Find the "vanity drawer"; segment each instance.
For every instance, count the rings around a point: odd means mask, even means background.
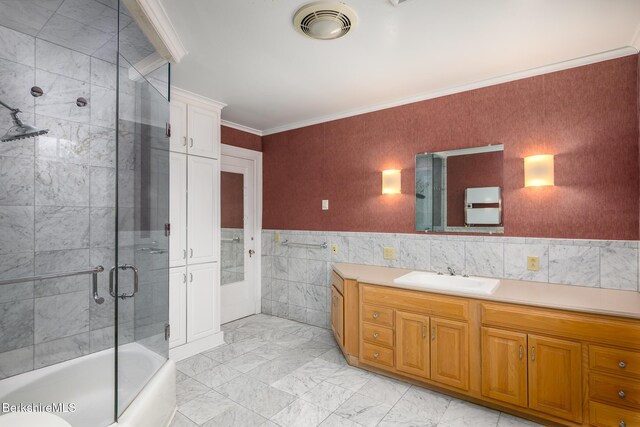
[[[385,327],[366,323],[363,323],[362,326],[363,337],[365,341],[382,345],[393,347],[394,343],[394,330],[390,328]]]
[[[590,369],[610,373],[627,376],[640,377],[640,352],[629,351],[612,348],[590,345],[589,348],[589,361]]]
[[[640,427],[640,413],[634,411],[626,410],[594,402],[590,402],[590,424],[597,427]]]
[[[362,351],[360,357],[368,363],[371,363],[381,365],[388,367],[394,367],[394,353],[393,349],[388,348],[372,344],[366,342],[362,342]]]
[[[591,400],[597,400],[634,408],[640,408],[640,381],[631,380],[600,374],[590,373],[589,380],[589,395]]]
[[[344,295],[344,280],[334,271],[332,271],[332,284],[338,291],[341,295]]]
[[[394,323],[394,310],[389,308],[367,305],[362,305],[362,321],[385,326],[393,327]]]

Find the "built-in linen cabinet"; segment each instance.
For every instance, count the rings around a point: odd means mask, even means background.
[[[220,111],[223,105],[172,87],[171,107],[170,172],[170,239],[169,256],[171,269],[170,276],[170,321],[172,333],[170,340],[171,356],[180,359],[197,353],[221,342],[219,315],[219,179]]]

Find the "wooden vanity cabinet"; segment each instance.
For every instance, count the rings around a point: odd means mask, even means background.
[[[352,362],[351,358],[357,358],[359,352],[358,339],[359,334],[358,327],[358,306],[359,302],[358,295],[358,283],[353,280],[345,280],[334,271],[331,277],[331,326],[335,339],[344,355],[348,361]]]
[[[396,354],[396,370],[426,378],[430,378],[430,356],[429,319],[427,316],[399,311],[396,311],[396,335],[397,337],[395,350]]]
[[[522,407],[528,407],[527,366],[527,335],[523,333],[483,327],[482,332],[482,394],[487,397]]]
[[[342,294],[338,291],[336,287],[332,286],[331,291],[331,327],[337,342],[342,347],[344,347],[344,298]]]
[[[467,323],[445,319],[431,318],[431,380],[463,390],[469,390],[469,335],[468,331],[469,327]]]

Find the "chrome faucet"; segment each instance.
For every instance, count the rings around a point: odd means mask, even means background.
[[[448,266],[447,269],[449,273],[451,276],[455,276],[455,271],[452,267]]]

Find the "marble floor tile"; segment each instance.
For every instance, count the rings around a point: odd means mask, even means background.
[[[262,426],[267,420],[267,419],[237,404],[206,422],[201,426],[206,427],[221,427]]]
[[[247,375],[243,375],[223,385],[216,388],[217,391],[237,403],[253,411],[266,418],[270,418],[286,407],[295,400],[294,396],[263,383]]]
[[[298,368],[314,359],[313,356],[305,354],[298,354],[289,352],[289,353],[279,357],[259,366],[248,372],[248,375],[266,384],[272,384],[275,382],[288,375]]]
[[[169,427],[197,427],[198,425],[182,414],[178,411],[176,411],[176,413],[172,422]]]
[[[438,393],[412,386],[390,411],[381,422],[378,426],[385,427],[398,427],[403,426],[426,427],[435,427],[438,423],[446,411],[451,399]]]
[[[221,363],[226,363],[267,343],[259,338],[255,338],[248,340],[225,345],[218,347],[212,351],[205,353],[206,356]]]
[[[210,391],[207,393],[199,396],[182,405],[179,406],[179,411],[197,424],[201,424],[221,414],[235,406],[236,404],[226,397],[215,391]]]
[[[309,402],[301,400],[297,400],[270,419],[282,427],[316,427],[331,414],[331,412]]]
[[[501,413],[498,422],[497,427],[542,427],[542,425],[537,423],[514,416],[509,414]]]
[[[329,383],[343,387],[355,392],[361,389],[373,376],[373,374],[362,369],[349,366],[345,366],[340,370],[326,380]]]
[[[337,348],[332,348],[334,349],[329,350],[318,357],[321,359],[341,366],[346,366],[347,364],[345,359],[341,351]]]
[[[259,366],[269,361],[269,359],[265,358],[253,353],[247,353],[243,355],[226,363],[226,365],[234,369],[243,373],[246,373]]]
[[[272,384],[273,387],[288,393],[299,397],[316,387],[322,380],[308,373],[298,372],[294,372],[285,376]]]
[[[410,385],[404,382],[381,376],[375,375],[357,392],[371,398],[379,402],[394,406],[406,392]]]
[[[268,343],[250,352],[251,353],[267,359],[272,360],[282,356],[290,353],[291,351],[289,348],[277,345],[278,344]]]
[[[185,380],[190,378],[188,375],[178,370],[176,370],[176,383],[179,383]]]
[[[499,419],[500,413],[468,402],[453,399],[441,419],[439,425],[441,427],[495,427]]]
[[[211,389],[203,384],[200,383],[194,379],[189,378],[176,384],[176,388],[177,404],[179,406],[186,403],[195,398],[210,391]]]
[[[176,363],[177,370],[189,376],[194,377],[202,372],[213,368],[219,365],[220,363],[212,359],[201,354],[199,354],[180,361]]]
[[[242,373],[225,365],[219,365],[210,369],[203,371],[195,376],[194,378],[198,381],[204,384],[209,387],[214,388],[232,380],[233,379],[243,374]]]
[[[378,402],[366,396],[356,393],[338,408],[334,413],[339,416],[367,427],[372,427],[377,425],[386,415],[393,406]]]
[[[323,421],[320,425],[322,427],[361,427],[361,424],[356,423],[347,419],[341,417],[335,414],[331,414],[330,416]]]
[[[348,389],[329,383],[325,381],[301,396],[301,399],[315,404],[329,411],[334,411],[354,394],[354,392]]]

